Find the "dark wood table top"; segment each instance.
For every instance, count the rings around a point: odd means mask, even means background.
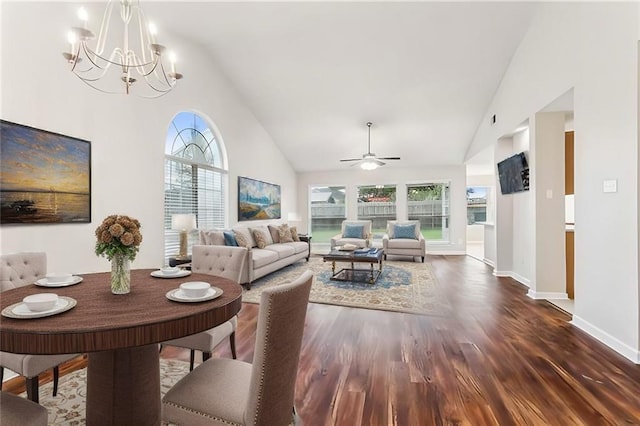
[[[48,288],[31,285],[0,293],[0,309],[21,301],[26,295],[38,293],[54,293],[76,299],[77,305],[69,311],[49,317],[33,319],[22,319],[0,318],[0,350],[8,352],[38,354],[80,353],[118,349],[157,343],[203,331],[225,322],[238,313],[241,307],[242,287],[230,280],[203,274],[194,274],[181,278],[156,278],[149,275],[153,270],[131,270],[131,293],[124,295],[113,295],[110,289],[110,273],[83,274],[83,282],[69,287]],[[195,303],[181,303],[168,300],[165,293],[188,281],[205,281],[223,290],[221,297],[208,301]]]
[[[323,261],[336,261],[353,262],[376,263],[380,263],[383,257],[384,250],[379,247],[375,253],[358,254],[356,250],[350,251],[337,250],[333,250],[328,254],[323,256]]]

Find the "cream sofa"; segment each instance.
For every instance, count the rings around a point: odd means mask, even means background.
[[[419,256],[424,264],[426,252],[426,242],[420,230],[420,222],[416,220],[411,220],[407,221],[388,221],[387,226],[387,233],[383,237],[383,242],[384,256],[386,261],[387,255],[398,255],[415,257]]]
[[[342,222],[341,233],[331,238],[331,249],[348,244],[353,244],[361,248],[367,246],[367,240],[371,239],[372,222],[369,220],[346,220]]]
[[[281,242],[277,230],[282,224],[275,225],[263,225],[247,226],[239,225],[227,230],[216,230],[200,231],[200,244],[209,246],[209,252],[215,253],[215,246],[222,247],[226,246],[224,233],[232,233],[238,239],[246,240],[246,246],[238,245],[248,251],[241,275],[241,283],[249,289],[253,281],[279,269],[303,259],[309,260],[309,243],[302,241]],[[259,243],[254,236],[255,231],[259,231],[267,237],[263,248],[259,247]]]

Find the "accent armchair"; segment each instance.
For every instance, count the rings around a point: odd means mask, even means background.
[[[294,392],[309,295],[313,278],[312,271],[307,271],[293,282],[265,289],[261,295],[256,335],[256,340],[253,364],[224,358],[214,358],[202,364],[186,375],[167,392],[162,401],[162,419],[164,423],[182,425],[265,425],[282,426],[291,424],[294,413]]]
[[[337,247],[347,244],[353,244],[359,247],[366,247],[366,241],[371,238],[372,226],[372,222],[369,220],[346,220],[342,222],[341,233],[331,238],[331,251]]]
[[[38,375],[47,370],[53,368],[53,396],[57,396],[57,391],[59,374],[58,365],[74,358],[80,354],[46,355],[19,354],[6,352],[0,352],[0,382],[3,378],[5,367],[25,377],[27,394],[29,399],[35,402],[39,402],[38,381]],[[0,292],[32,284],[37,280],[46,276],[46,254],[41,252],[10,254],[0,256]]]
[[[384,256],[386,261],[387,255],[396,255],[417,257],[421,257],[422,262],[424,263],[426,252],[426,242],[420,230],[420,222],[417,220],[411,220],[409,221],[388,221],[387,226],[387,233],[383,237],[383,242]]]

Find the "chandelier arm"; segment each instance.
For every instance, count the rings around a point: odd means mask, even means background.
[[[142,61],[147,63],[147,48],[152,58],[156,56],[151,47],[151,43],[155,43],[151,34],[147,23],[146,18],[142,9],[138,7],[137,10],[137,15],[139,28],[140,38],[140,49],[142,53]],[[157,62],[153,59],[148,62]]]
[[[108,33],[113,6],[113,0],[109,0],[109,1],[105,10],[101,24],[99,35],[97,40],[95,54],[100,57],[103,54],[107,36],[108,36]]]

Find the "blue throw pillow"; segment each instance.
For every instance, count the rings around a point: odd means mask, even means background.
[[[407,225],[395,225],[394,230],[394,238],[403,239],[416,239],[416,229],[415,224],[411,224]]]
[[[224,238],[226,247],[227,246],[238,246],[234,233],[230,231],[223,231]]]
[[[363,235],[364,225],[356,225],[346,224],[344,229],[343,238],[363,238]]]

